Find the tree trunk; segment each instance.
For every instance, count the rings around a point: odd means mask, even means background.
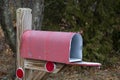
[[[43,17],[44,5],[44,0],[36,0],[36,2],[34,4],[33,9],[32,7],[33,13],[32,11],[33,17],[33,29],[39,29],[40,31],[42,24]]]
[[[13,21],[15,18],[13,20],[13,16],[14,16],[16,12],[15,12],[17,8],[21,7],[20,6],[25,8],[27,7],[32,9],[32,16],[33,14],[32,23],[32,28],[35,29],[39,29],[40,31],[42,24],[43,17],[44,5],[44,0],[17,0],[17,1],[15,0],[13,1],[12,2],[14,9],[13,14],[11,14],[10,4],[9,6],[10,1],[8,0],[0,0],[0,23],[4,33],[5,37],[7,41],[7,42],[15,54],[16,52],[16,39],[15,34],[16,36],[16,29],[15,31],[13,24],[14,26]],[[15,1],[16,1],[16,3],[14,2]]]
[[[12,22],[11,13],[10,12],[9,5],[8,1],[10,0],[0,0],[0,23],[2,28],[7,42],[13,51],[14,52],[16,52],[16,43],[15,32]]]
[[[27,8],[31,8],[32,10],[32,17],[33,15],[32,20],[32,28],[36,30],[40,30],[42,25],[43,16],[44,6],[44,0],[21,0],[22,4],[21,2],[22,6],[22,7]],[[27,4],[26,5],[26,3],[27,3]]]

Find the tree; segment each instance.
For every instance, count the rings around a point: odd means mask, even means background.
[[[120,13],[119,9],[120,5],[120,0],[115,1],[113,0],[63,0],[59,1],[53,0],[54,1],[53,4],[49,5],[46,7],[45,8],[45,12],[44,25],[43,29],[48,30],[61,30],[60,27],[62,27],[58,24],[61,24],[61,20],[64,19],[62,23],[64,28],[62,28],[62,31],[72,31],[77,32],[81,30],[83,31],[84,46],[83,51],[85,59],[89,59],[91,61],[99,61],[103,63],[105,63],[116,62],[111,60],[112,57],[116,55],[114,54],[117,53],[117,56],[120,52],[119,43],[120,43],[120,39],[118,38],[120,35],[119,36],[120,30]],[[46,3],[49,3],[53,1],[46,0]],[[61,4],[62,5],[57,5],[57,4]],[[68,25],[66,28],[66,24]],[[48,13],[51,12],[53,13]],[[58,8],[59,7],[61,8]],[[52,15],[54,16],[51,16]]]
[[[14,32],[16,32],[15,27],[13,23],[14,22],[16,18],[15,17],[16,9],[21,7],[25,8],[24,7],[26,8],[27,7],[32,9],[33,19],[33,29],[41,29],[42,21],[43,17],[44,5],[44,0],[29,0],[31,1],[27,0],[16,0],[18,1],[14,0],[0,0],[0,23],[2,28],[7,42],[15,54],[16,50],[16,42],[15,44],[16,40],[16,36],[15,38],[16,33]],[[12,13],[11,12],[11,5],[14,9]]]
[[[6,38],[7,42],[10,46],[13,51],[15,52],[16,50],[16,46],[15,43],[16,45],[15,41],[16,43],[15,32],[12,22],[11,13],[10,12],[8,0],[0,0],[0,23],[2,28],[4,32],[4,34]]]

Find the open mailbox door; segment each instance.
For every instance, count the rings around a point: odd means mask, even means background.
[[[60,32],[44,31],[37,31],[32,30],[28,31],[25,31],[22,36],[21,45],[21,50],[20,48],[21,55],[23,58],[32,59],[48,61],[61,63],[74,65],[87,66],[99,66],[102,64],[98,63],[86,62],[82,61],[82,55],[83,41],[82,36],[80,34],[71,32]]]
[[[100,67],[101,65],[101,63],[91,62],[79,61],[81,62],[77,62],[71,63],[71,65],[75,65],[84,66],[89,66]]]

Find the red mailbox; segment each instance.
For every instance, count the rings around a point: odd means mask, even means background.
[[[99,63],[95,63],[83,62],[82,59],[82,51],[83,43],[82,36],[80,34],[71,32],[60,32],[44,31],[37,31],[31,30],[29,31],[25,31],[22,36],[21,45],[21,50],[20,48],[21,55],[23,58],[34,59],[38,60],[42,60],[54,62],[69,64],[85,65],[88,66],[98,66],[102,65]]]

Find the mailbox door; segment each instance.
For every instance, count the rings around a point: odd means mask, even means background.
[[[85,66],[91,66],[100,67],[101,65],[101,63],[91,62],[79,61],[81,62],[74,62],[69,64],[74,65]]]

